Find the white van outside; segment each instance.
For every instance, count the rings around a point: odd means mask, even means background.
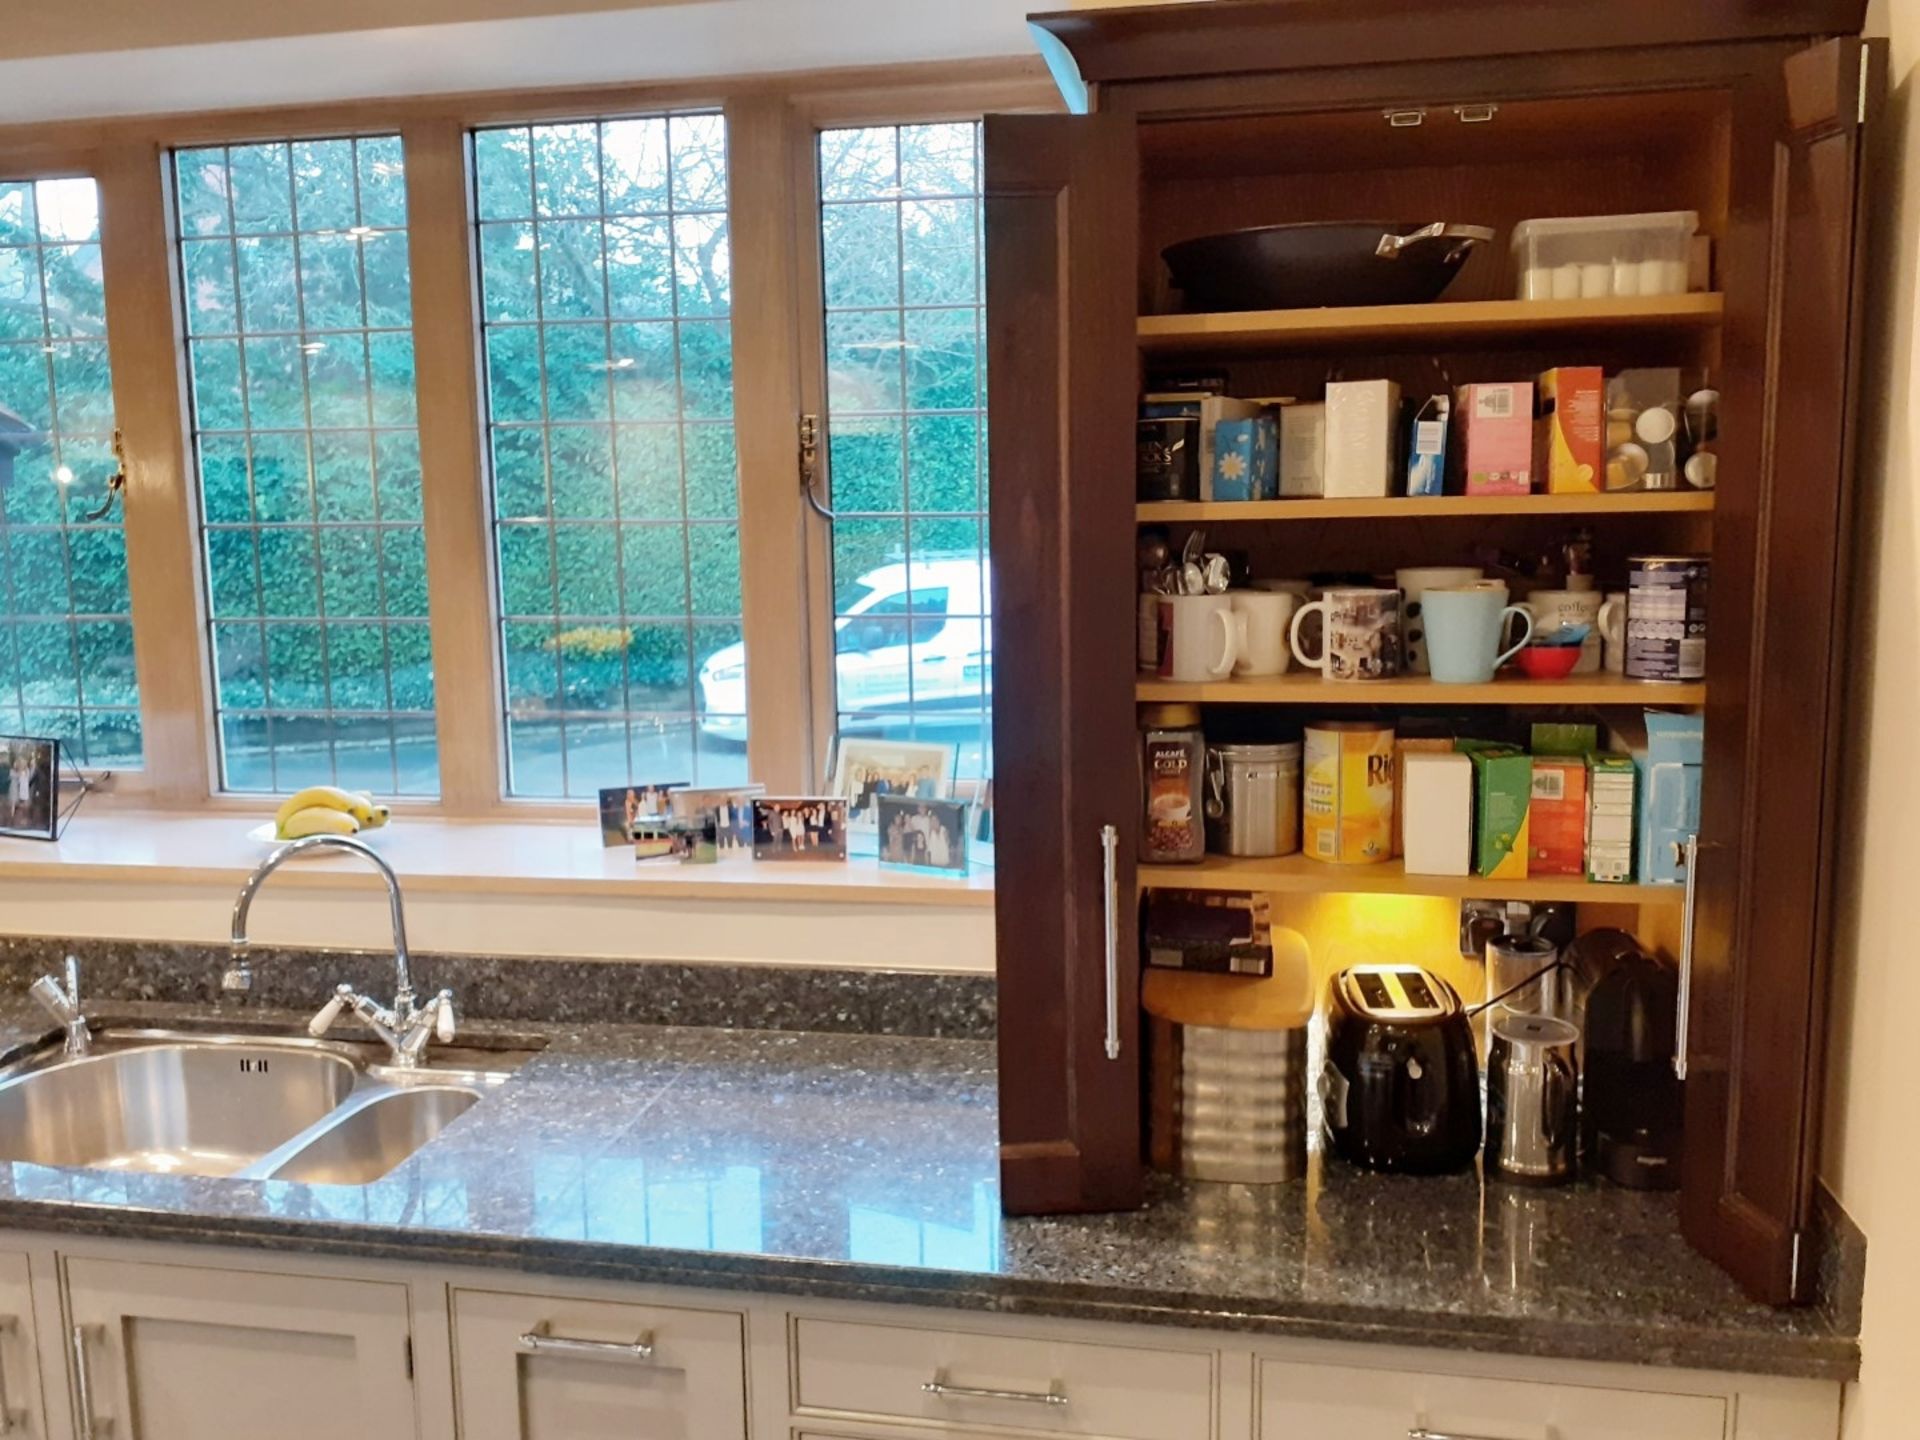
[[[910,708],[917,732],[947,725],[979,729],[983,694],[991,703],[991,572],[981,559],[968,557],[930,558],[881,566],[859,577],[856,597],[836,623],[837,708],[843,733],[900,728]],[[716,652],[701,665],[698,677],[701,733],[717,740],[745,743],[745,647],[737,642]]]

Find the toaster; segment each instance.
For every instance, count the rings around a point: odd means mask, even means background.
[[[1332,976],[1327,994],[1325,1059],[1319,1081],[1323,1125],[1329,1149],[1351,1162],[1374,1170],[1438,1174],[1471,1167],[1480,1146],[1482,1129],[1477,1053],[1469,1016],[1457,993],[1442,979],[1417,965],[1374,964],[1351,967]]]

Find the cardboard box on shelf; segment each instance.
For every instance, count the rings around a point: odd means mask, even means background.
[[[1262,413],[1250,418],[1223,420],[1215,428],[1210,498],[1216,501],[1254,501],[1274,499],[1278,496],[1275,417],[1270,413]]]
[[[1400,809],[1404,811],[1404,867],[1407,874],[1466,876],[1473,872],[1475,766],[1468,755],[1453,751],[1439,752],[1422,750],[1404,754]]]
[[[1443,393],[1429,396],[1416,411],[1409,428],[1406,494],[1411,497],[1438,496],[1444,494],[1447,469],[1448,438],[1452,412],[1452,396]]]
[[[1687,837],[1698,832],[1704,743],[1704,718],[1698,714],[1646,710],[1640,716],[1622,716],[1610,726],[1614,750],[1630,756],[1638,771],[1635,872],[1641,884],[1683,884],[1685,880],[1684,847]]]
[[[1587,776],[1585,756],[1533,756],[1529,818],[1530,874],[1576,876],[1586,874]]]
[[[1488,878],[1525,878],[1529,872],[1529,813],[1531,798],[1532,757],[1512,746],[1485,742],[1463,741],[1457,745],[1470,758],[1475,776],[1474,855],[1473,874]]]
[[[1635,823],[1637,768],[1629,755],[1596,753],[1588,756],[1587,879],[1597,883],[1630,883],[1634,876]]]
[[[1538,376],[1536,396],[1536,466],[1548,494],[1593,493],[1603,490],[1605,458],[1605,380],[1598,366],[1575,366],[1551,369]]]
[[[1471,495],[1523,495],[1531,492],[1533,479],[1533,386],[1531,382],[1470,384],[1459,389],[1457,408],[1464,433],[1463,445],[1464,493]]]
[[[1395,781],[1397,793],[1404,795],[1406,780],[1406,762],[1410,753],[1451,753],[1456,749],[1451,736],[1415,735],[1395,735]],[[1391,855],[1398,856],[1403,853],[1404,819],[1403,808],[1397,806],[1394,814],[1391,835]]]
[[[1285,405],[1279,412],[1279,487],[1282,498],[1318,498],[1325,495],[1326,453],[1326,406],[1322,403]]]
[[[1400,390],[1397,382],[1388,380],[1334,381],[1326,386],[1325,471],[1324,494],[1329,497],[1373,498],[1395,493],[1395,448],[1399,430]]]

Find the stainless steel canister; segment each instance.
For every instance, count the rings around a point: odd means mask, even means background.
[[[1180,1024],[1157,1016],[1149,1016],[1150,1157],[1154,1168],[1191,1179],[1272,1184],[1297,1178],[1305,1172],[1307,1147],[1307,1026],[1275,1030],[1250,1030]]]
[[[1224,744],[1210,747],[1207,754],[1205,802],[1209,851],[1232,856],[1269,857],[1294,853],[1300,849],[1300,772],[1302,748],[1300,742],[1276,744]]]
[[[1570,1023],[1540,1015],[1514,1014],[1494,1020],[1488,1062],[1486,1168],[1490,1176],[1519,1183],[1554,1184],[1572,1180],[1577,1159],[1578,1033]]]

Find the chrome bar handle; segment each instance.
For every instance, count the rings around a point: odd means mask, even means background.
[[[74,1324],[71,1329],[71,1346],[74,1369],[76,1424],[77,1440],[97,1440],[109,1430],[111,1422],[97,1422],[94,1415],[88,1345],[89,1336],[101,1328],[94,1325]]]
[[[1681,946],[1676,1013],[1675,1051],[1673,1065],[1676,1079],[1687,1080],[1691,993],[1697,889],[1697,864],[1700,846],[1697,833],[1687,836],[1681,847],[1685,874]]]
[[[0,1436],[14,1434],[16,1417],[6,1386],[4,1356],[0,1354]],[[18,1332],[18,1318],[11,1315],[0,1316],[0,1341],[12,1339]]]
[[[1502,1438],[1462,1432],[1446,1432],[1434,1431],[1422,1426],[1416,1426],[1407,1430],[1407,1440],[1502,1440]],[[1550,1430],[1546,1440],[1553,1440],[1554,1432]]]
[[[1108,824],[1102,827],[1104,919],[1105,1006],[1106,1024],[1104,1051],[1110,1061],[1120,1059],[1121,1050],[1119,995],[1119,932],[1118,855],[1119,835],[1116,826]]]
[[[1068,1403],[1068,1397],[1058,1381],[1053,1382],[1046,1392],[997,1389],[954,1385],[946,1381],[944,1371],[938,1371],[932,1380],[921,1385],[922,1392],[941,1399],[985,1400],[1045,1405],[1051,1407],[1065,1407]]]
[[[652,1332],[644,1332],[631,1342],[604,1341],[553,1335],[549,1321],[542,1321],[518,1337],[519,1350],[528,1353],[557,1353],[650,1364],[656,1356]]]

